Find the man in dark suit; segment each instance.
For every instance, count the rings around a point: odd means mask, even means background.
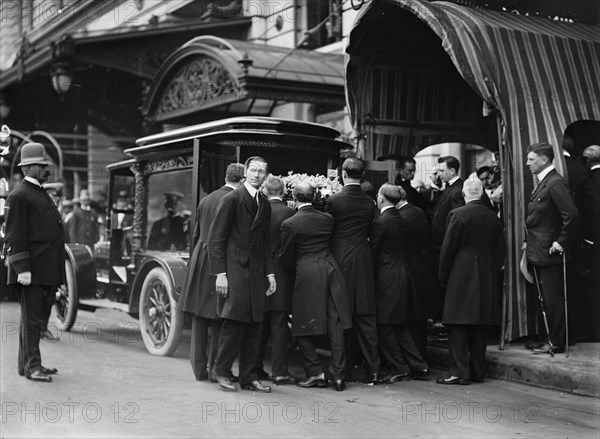
[[[382,380],[387,383],[393,383],[409,376],[412,370],[415,377],[424,378],[429,374],[428,367],[415,343],[408,324],[416,292],[413,279],[406,261],[407,235],[407,226],[394,206],[400,202],[402,187],[386,183],[380,189],[377,196],[377,201],[381,214],[373,221],[370,244],[376,276],[375,282],[377,303],[377,321],[380,350],[395,369]]]
[[[271,388],[262,384],[254,371],[260,342],[260,335],[265,306],[265,294],[270,295],[276,291],[276,284],[269,240],[271,209],[269,202],[259,190],[267,175],[267,163],[262,157],[252,156],[245,163],[245,181],[243,185],[223,197],[220,202],[214,219],[210,227],[208,253],[211,273],[217,276],[216,280],[217,304],[218,316],[223,320],[213,377],[224,391],[237,391],[228,376],[234,361],[239,352],[239,381],[242,389],[260,392],[270,392]]]
[[[315,349],[315,337],[326,333],[330,342],[331,356],[329,374],[335,389],[341,392],[345,387],[343,376],[345,368],[344,331],[352,326],[352,318],[343,276],[330,251],[330,244],[334,221],[331,216],[316,209],[311,205],[316,191],[309,183],[301,182],[296,185],[293,192],[299,212],[282,223],[282,242],[281,263],[290,270],[295,270],[295,282],[292,300],[292,335],[296,337],[300,347],[307,379],[297,384],[301,387],[327,387],[327,382]]]
[[[79,199],[80,205],[74,209],[68,224],[70,242],[81,243],[93,247],[96,242],[98,242],[100,236],[99,231],[99,225],[98,214],[91,208],[91,199],[88,190],[81,190]]]
[[[499,296],[500,292],[498,277],[504,260],[505,248],[502,223],[496,215],[480,201],[483,190],[482,183],[478,178],[465,180],[463,191],[466,205],[452,210],[449,215],[447,232],[443,243],[440,260],[439,279],[446,287],[444,310],[442,322],[448,328],[450,363],[450,375],[436,379],[438,384],[467,384],[471,381],[482,382],[484,378],[484,364],[488,327],[500,324]]]
[[[402,156],[396,161],[396,169],[397,173],[395,179],[395,184],[401,187],[405,192],[407,201],[413,205],[425,210],[426,203],[419,193],[411,184],[411,182],[414,178],[416,170],[416,162],[413,158]]]
[[[413,299],[410,303],[409,314],[410,325],[413,337],[423,359],[427,360],[427,318],[433,318],[433,309],[431,289],[432,282],[430,264],[431,250],[430,231],[426,213],[422,210],[408,202],[404,191],[400,189],[400,201],[396,207],[406,230],[406,253],[407,263],[414,281],[414,290]]]
[[[217,313],[217,296],[215,290],[215,277],[210,274],[208,263],[208,235],[211,224],[215,216],[219,202],[226,195],[241,186],[244,175],[244,165],[235,163],[228,166],[226,170],[225,185],[209,194],[201,200],[197,208],[194,232],[192,240],[193,252],[190,259],[181,297],[178,303],[178,310],[191,314],[192,320],[190,359],[195,377],[199,381],[208,379],[214,367],[220,333],[220,323]],[[230,374],[230,380],[234,377]]]
[[[525,249],[528,262],[533,266],[534,278],[542,297],[549,328],[548,343],[534,350],[534,353],[557,353],[564,352],[566,330],[565,325],[563,262],[563,255],[572,246],[578,219],[578,213],[571,193],[564,179],[557,173],[552,164],[554,157],[552,146],[546,143],[537,143],[528,148],[527,165],[532,173],[539,181],[531,196],[527,211],[526,225],[527,231]]]
[[[591,176],[583,183],[580,193],[581,205],[580,215],[581,221],[582,254],[581,263],[583,293],[581,299],[583,315],[582,333],[587,341],[600,341],[600,271],[597,267],[600,267],[600,145],[591,145],[584,149],[583,156],[591,172]]]
[[[379,381],[380,362],[378,348],[376,317],[376,306],[373,268],[368,239],[371,226],[377,211],[372,199],[361,190],[360,181],[364,173],[364,163],[356,158],[347,158],[342,165],[342,172],[344,187],[342,191],[330,197],[325,210],[333,216],[334,222],[332,245],[332,252],[345,277],[350,306],[352,311],[354,332],[367,366],[367,375],[363,382],[374,383]],[[349,360],[349,376],[354,366],[354,348],[351,343],[347,349]]]
[[[273,383],[277,385],[290,384],[295,384],[296,380],[289,375],[286,353],[289,336],[288,317],[291,311],[291,307],[294,277],[290,270],[284,270],[280,264],[279,255],[281,248],[281,226],[283,222],[293,215],[295,211],[287,206],[283,199],[285,184],[281,178],[270,176],[266,181],[264,186],[269,198],[271,209],[270,233],[271,253],[274,263],[275,276],[277,280],[277,293],[267,297],[259,354],[255,370],[259,378],[268,374],[264,371],[263,362],[266,352],[269,335],[271,336],[272,345],[271,356],[272,378]]]
[[[26,143],[21,149],[21,161],[19,165],[25,177],[23,181],[8,195],[7,202],[6,231],[6,242],[8,250],[8,285],[19,298],[21,306],[21,316],[19,340],[18,374],[34,381],[41,382],[52,382],[51,375],[58,371],[53,368],[46,368],[42,364],[39,346],[41,332],[50,308],[54,302],[57,288],[65,283],[65,270],[64,230],[61,217],[55,205],[42,186],[49,176],[48,165],[50,164],[43,145],[38,143]]]
[[[179,213],[178,208],[180,202],[185,195],[176,191],[164,192],[165,201],[164,206],[167,212],[166,215],[153,223],[148,240],[148,250],[173,251],[181,251],[185,250],[188,244],[188,236],[186,228],[186,219]]]
[[[453,156],[443,156],[438,159],[439,170],[438,171],[441,181],[445,183],[445,188],[441,193],[437,202],[434,208],[431,226],[432,232],[432,268],[435,274],[438,270],[440,253],[446,232],[448,214],[451,210],[465,205],[462,193],[463,181],[459,176],[460,162]],[[434,286],[434,313],[436,318],[440,317],[443,310],[443,287],[439,284]]]

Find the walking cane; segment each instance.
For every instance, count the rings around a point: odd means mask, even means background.
[[[533,270],[535,278],[535,283],[537,288],[538,294],[538,299],[540,303],[542,314],[547,336],[548,343],[550,347],[549,351],[551,356],[554,357],[554,347],[551,341],[549,331],[549,327],[545,310],[544,305],[544,301],[542,295],[541,290],[538,279],[537,271],[534,265]]]
[[[566,267],[566,252],[562,252],[563,259],[562,257],[563,263],[563,280],[564,298],[565,320],[565,332],[566,336],[565,345],[565,350],[566,358],[570,357],[569,356],[569,333],[568,316],[567,293]]]

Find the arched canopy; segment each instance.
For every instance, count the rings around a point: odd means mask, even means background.
[[[347,49],[346,70],[346,93],[353,123],[359,139],[366,139],[362,145],[362,155],[371,160],[381,153],[399,153],[410,155],[430,144],[446,140],[490,146],[490,134],[495,136],[502,163],[506,232],[509,252],[506,260],[503,329],[504,340],[510,340],[536,332],[536,305],[526,291],[526,284],[519,272],[520,250],[525,231],[524,212],[533,183],[530,173],[524,166],[525,151],[530,144],[545,140],[555,146],[555,165],[563,175],[562,133],[571,124],[579,120],[600,120],[600,32],[597,26],[561,22],[457,5],[449,2],[416,0],[372,0],[362,8],[351,32]],[[498,125],[497,131],[486,125],[486,118]],[[485,118],[483,114],[497,115]]]
[[[344,106],[344,76],[342,55],[321,53],[299,49],[284,48],[207,36],[203,36],[191,40],[182,46],[165,61],[156,76],[143,109],[147,118],[154,122],[172,122],[190,115],[208,111],[224,115],[242,115],[246,114],[269,115],[277,102],[308,102],[339,107]]]

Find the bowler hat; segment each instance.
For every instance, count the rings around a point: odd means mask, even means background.
[[[50,165],[51,163],[48,159],[44,146],[40,143],[27,143],[22,146],[21,151],[21,161],[17,166],[24,166],[37,164],[42,165]]]

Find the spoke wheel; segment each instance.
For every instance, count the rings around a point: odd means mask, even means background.
[[[173,287],[170,279],[162,268],[156,267],[149,272],[144,280],[140,297],[140,326],[142,337],[148,351],[153,355],[168,356],[175,351],[180,341],[184,319],[182,313],[177,310],[177,304],[173,297]]]
[[[77,285],[75,275],[71,261],[67,259],[65,262],[66,282],[66,291],[62,291],[53,308],[54,316],[54,320],[57,326],[60,330],[69,331],[73,326],[76,320],[78,307],[78,298]]]

